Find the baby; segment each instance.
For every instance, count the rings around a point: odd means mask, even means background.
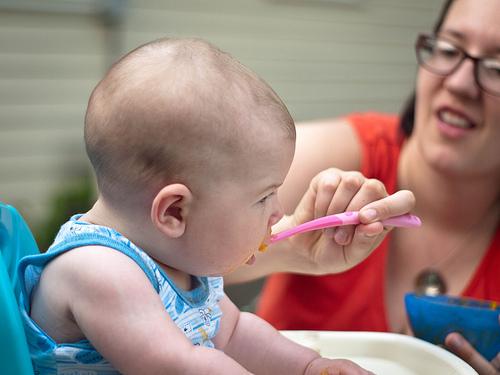
[[[223,292],[222,276],[245,263],[251,265],[256,251],[269,235],[270,229],[283,215],[276,193],[289,169],[294,154],[295,138],[294,123],[283,103],[268,85],[232,57],[206,42],[194,39],[160,39],[135,49],[115,63],[91,94],[85,120],[85,139],[87,152],[96,174],[99,191],[98,200],[88,213],[73,216],[61,229],[48,253],[24,258],[20,265],[23,288],[21,309],[35,370],[40,374],[265,374],[368,374],[350,361],[321,358],[316,352],[289,341],[268,324],[253,314],[241,313]]]

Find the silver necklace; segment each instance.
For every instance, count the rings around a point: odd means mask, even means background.
[[[422,269],[417,275],[414,281],[414,291],[418,294],[433,296],[447,293],[448,289],[446,282],[442,273],[438,270],[438,266],[445,263],[455,254],[467,244],[475,233],[475,231],[481,223],[475,223],[470,229],[466,231],[467,234],[463,240],[458,245],[451,249],[446,256],[433,265]],[[406,178],[404,180],[408,181],[408,185],[412,186],[408,173],[404,173]],[[494,215],[496,210],[491,210],[490,212]],[[482,220],[483,224],[486,220]],[[491,239],[487,242],[490,243]],[[498,223],[498,217],[496,222]]]
[[[430,296],[434,296],[447,293],[448,289],[444,276],[439,270],[438,267],[446,263],[469,243],[473,235],[475,235],[478,224],[476,223],[467,231],[467,235],[451,250],[447,253],[445,257],[440,260],[432,266],[427,267],[421,270],[417,275],[414,282],[415,293]]]
[[[447,288],[444,278],[438,270],[434,268],[426,268],[419,272],[415,280],[415,292],[418,294],[430,296],[434,296],[442,294],[446,294]]]

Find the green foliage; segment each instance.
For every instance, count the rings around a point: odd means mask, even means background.
[[[53,241],[61,225],[65,223],[71,216],[77,213],[84,213],[90,209],[95,199],[95,192],[93,180],[90,176],[85,176],[80,179],[61,189],[53,198],[50,210],[44,223],[35,229],[34,234],[41,252],[45,252]]]

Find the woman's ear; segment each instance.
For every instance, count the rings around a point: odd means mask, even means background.
[[[192,193],[184,184],[172,184],[164,187],[159,191],[153,200],[151,208],[151,218],[156,228],[166,235],[172,238],[177,238],[184,234],[186,226],[186,222],[192,200]]]

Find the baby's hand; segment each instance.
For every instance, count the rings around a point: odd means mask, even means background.
[[[353,362],[348,360],[342,359],[337,359],[317,358],[310,362],[303,375],[369,375],[369,374],[373,375],[373,373],[362,368]]]

